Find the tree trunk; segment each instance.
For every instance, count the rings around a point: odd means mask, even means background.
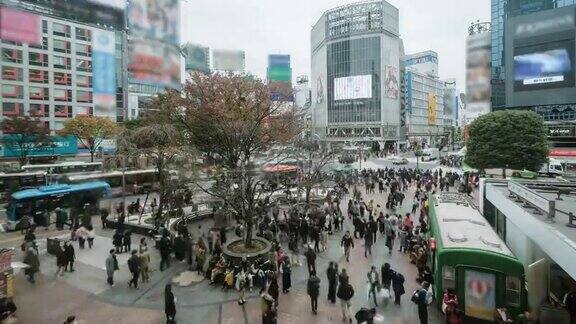
[[[90,150],[91,162],[95,162],[94,161],[95,150],[93,149]]]
[[[247,219],[245,222],[246,227],[245,246],[247,247],[251,247],[252,245],[253,228],[253,224],[252,219]]]
[[[506,179],[506,168],[503,168],[502,171],[502,175],[503,179]]]
[[[310,203],[310,198],[312,187],[310,185],[306,185],[305,188],[306,192],[305,193],[305,199],[307,208],[309,207]]]
[[[158,171],[159,189],[159,195],[158,210],[157,215],[158,223],[159,225],[162,220],[163,216],[163,211],[166,199],[165,186],[164,172],[163,163],[159,161],[156,166]]]

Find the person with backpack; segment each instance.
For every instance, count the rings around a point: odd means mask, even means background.
[[[382,283],[381,281],[382,286],[386,289],[390,289],[391,283],[393,280],[394,275],[394,271],[391,268],[389,263],[384,263],[381,268],[381,275]]]
[[[348,280],[341,280],[338,289],[337,296],[340,300],[340,304],[342,312],[343,320],[344,321],[348,320],[351,324],[352,320],[352,316],[350,308],[351,306],[351,300],[354,295],[354,291],[353,287],[349,284]]]
[[[307,292],[310,297],[311,302],[311,306],[313,314],[317,315],[318,302],[320,283],[321,280],[317,277],[315,272],[311,272],[310,277],[308,280],[307,287]]]
[[[428,316],[427,307],[430,302],[431,304],[431,296],[428,291],[430,284],[424,281],[421,288],[415,291],[412,296],[411,300],[418,305],[418,312],[420,324],[428,324]]]
[[[402,304],[401,303],[401,297],[405,292],[404,283],[405,279],[403,275],[401,273],[395,272],[394,271],[392,278],[392,285],[394,292],[395,298],[394,303],[398,305]]]

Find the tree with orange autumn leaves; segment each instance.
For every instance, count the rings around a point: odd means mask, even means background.
[[[258,217],[268,208],[271,192],[265,189],[267,184],[254,162],[255,157],[261,156],[275,145],[284,146],[290,143],[299,132],[300,124],[293,107],[283,102],[271,101],[271,94],[282,90],[272,85],[268,85],[258,79],[247,75],[219,74],[206,75],[197,73],[192,75],[190,80],[184,86],[181,93],[172,93],[174,99],[178,98],[179,102],[171,113],[171,118],[183,134],[186,142],[195,150],[217,162],[220,172],[214,175],[215,185],[209,188],[198,185],[204,192],[223,201],[227,212],[231,213],[246,227],[245,246],[251,246],[252,229]],[[287,92],[282,96],[290,96]]]

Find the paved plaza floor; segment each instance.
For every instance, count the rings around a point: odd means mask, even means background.
[[[61,323],[69,315],[76,315],[81,323],[164,323],[163,300],[164,285],[187,269],[187,265],[176,261],[165,271],[159,271],[159,254],[152,248],[151,265],[154,270],[150,282],[142,285],[137,291],[128,287],[129,275],[126,263],[127,254],[119,256],[120,271],[116,272],[116,287],[111,287],[106,284],[104,261],[111,246],[112,230],[98,230],[95,248],[91,250],[79,250],[76,244],[77,259],[75,272],[56,277],[56,261],[54,256],[43,255],[41,259],[41,274],[36,285],[29,284],[21,273],[16,276],[16,302],[21,323]],[[418,286],[415,280],[417,271],[415,266],[409,263],[408,256],[395,251],[390,255],[384,244],[384,239],[379,235],[371,256],[364,257],[363,239],[354,240],[356,247],[352,250],[350,262],[346,262],[340,243],[343,232],[338,232],[329,237],[329,248],[318,255],[317,269],[321,283],[321,296],[317,315],[312,314],[306,290],[307,270],[305,266],[294,267],[292,273],[292,288],[289,294],[280,294],[278,323],[342,323],[339,304],[330,304],[327,300],[327,283],[326,270],[330,261],[336,261],[340,269],[346,268],[356,293],[352,301],[352,312],[369,305],[366,288],[366,275],[372,264],[379,270],[383,263],[389,262],[393,269],[403,274],[406,278],[405,287],[406,293],[403,297],[401,307],[391,303],[377,307],[378,313],[384,317],[384,323],[418,323],[417,306],[410,301],[410,295]],[[184,323],[202,324],[207,323],[261,323],[260,299],[255,291],[247,295],[247,302],[243,307],[237,304],[238,293],[233,290],[225,292],[218,287],[212,286],[205,280],[198,282],[194,278],[188,287],[173,286],[173,290],[177,300],[177,320],[179,324]],[[414,188],[411,189],[399,211],[403,214],[410,210]],[[430,323],[440,323],[444,320],[438,310],[430,306]],[[365,202],[373,198],[375,203],[384,206],[386,196],[377,194],[364,195]],[[137,246],[139,236],[133,235],[133,248]],[[207,230],[211,225],[205,220],[201,230]],[[346,219],[345,228],[352,229],[351,221]],[[345,212],[348,197],[344,198],[342,208]],[[154,244],[149,239],[149,246]]]

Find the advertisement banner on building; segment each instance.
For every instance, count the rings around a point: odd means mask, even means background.
[[[28,156],[47,156],[70,155],[76,155],[78,151],[78,146],[77,139],[73,136],[67,136],[63,137],[59,136],[53,136],[51,145],[44,147],[36,147],[38,143],[30,142],[28,152]],[[4,157],[17,157],[21,156],[21,149],[15,145],[4,145]],[[11,134],[9,135],[4,135],[4,142],[14,142],[19,141],[18,134]]]
[[[391,66],[386,66],[385,73],[385,97],[393,99],[397,99],[399,95],[399,82],[398,71],[397,67]]]
[[[171,87],[176,89],[180,88],[180,55],[179,48],[174,46],[154,41],[146,40],[135,40],[130,43],[130,53],[128,67],[130,81],[134,82]]]
[[[93,97],[94,109],[93,116],[108,117],[116,120],[116,71],[115,48],[115,32],[98,29],[93,29],[92,34],[93,36],[92,40],[93,46],[92,58],[93,82]]]
[[[128,7],[128,26],[132,37],[137,38],[142,38],[158,40],[165,43],[179,46],[179,0],[157,0],[153,1],[145,0],[130,0]]]
[[[213,70],[225,71],[244,72],[245,68],[245,52],[238,50],[213,50],[212,56],[213,62]]]
[[[209,59],[209,48],[198,45],[192,44],[186,44],[183,48],[184,53],[186,54],[185,61],[185,67],[186,71],[198,71],[206,73],[210,72]]]
[[[406,95],[406,109],[410,114],[412,113],[413,95],[412,89],[413,85],[413,77],[412,72],[408,71],[406,74],[406,86],[407,90]]]
[[[431,125],[435,125],[436,123],[436,95],[433,93],[428,93],[428,124]]]
[[[290,68],[290,55],[274,54],[272,54],[268,56],[268,66],[271,67],[283,67]]]
[[[467,316],[490,321],[494,320],[495,304],[495,275],[493,274],[469,270],[465,270],[465,313]]]
[[[338,78],[334,78],[334,100],[346,100],[355,99],[372,98],[372,75],[359,75],[357,76],[353,76]]]
[[[40,16],[27,12],[7,7],[0,7],[0,39],[10,41],[36,45],[40,44],[42,40],[41,21]]]

